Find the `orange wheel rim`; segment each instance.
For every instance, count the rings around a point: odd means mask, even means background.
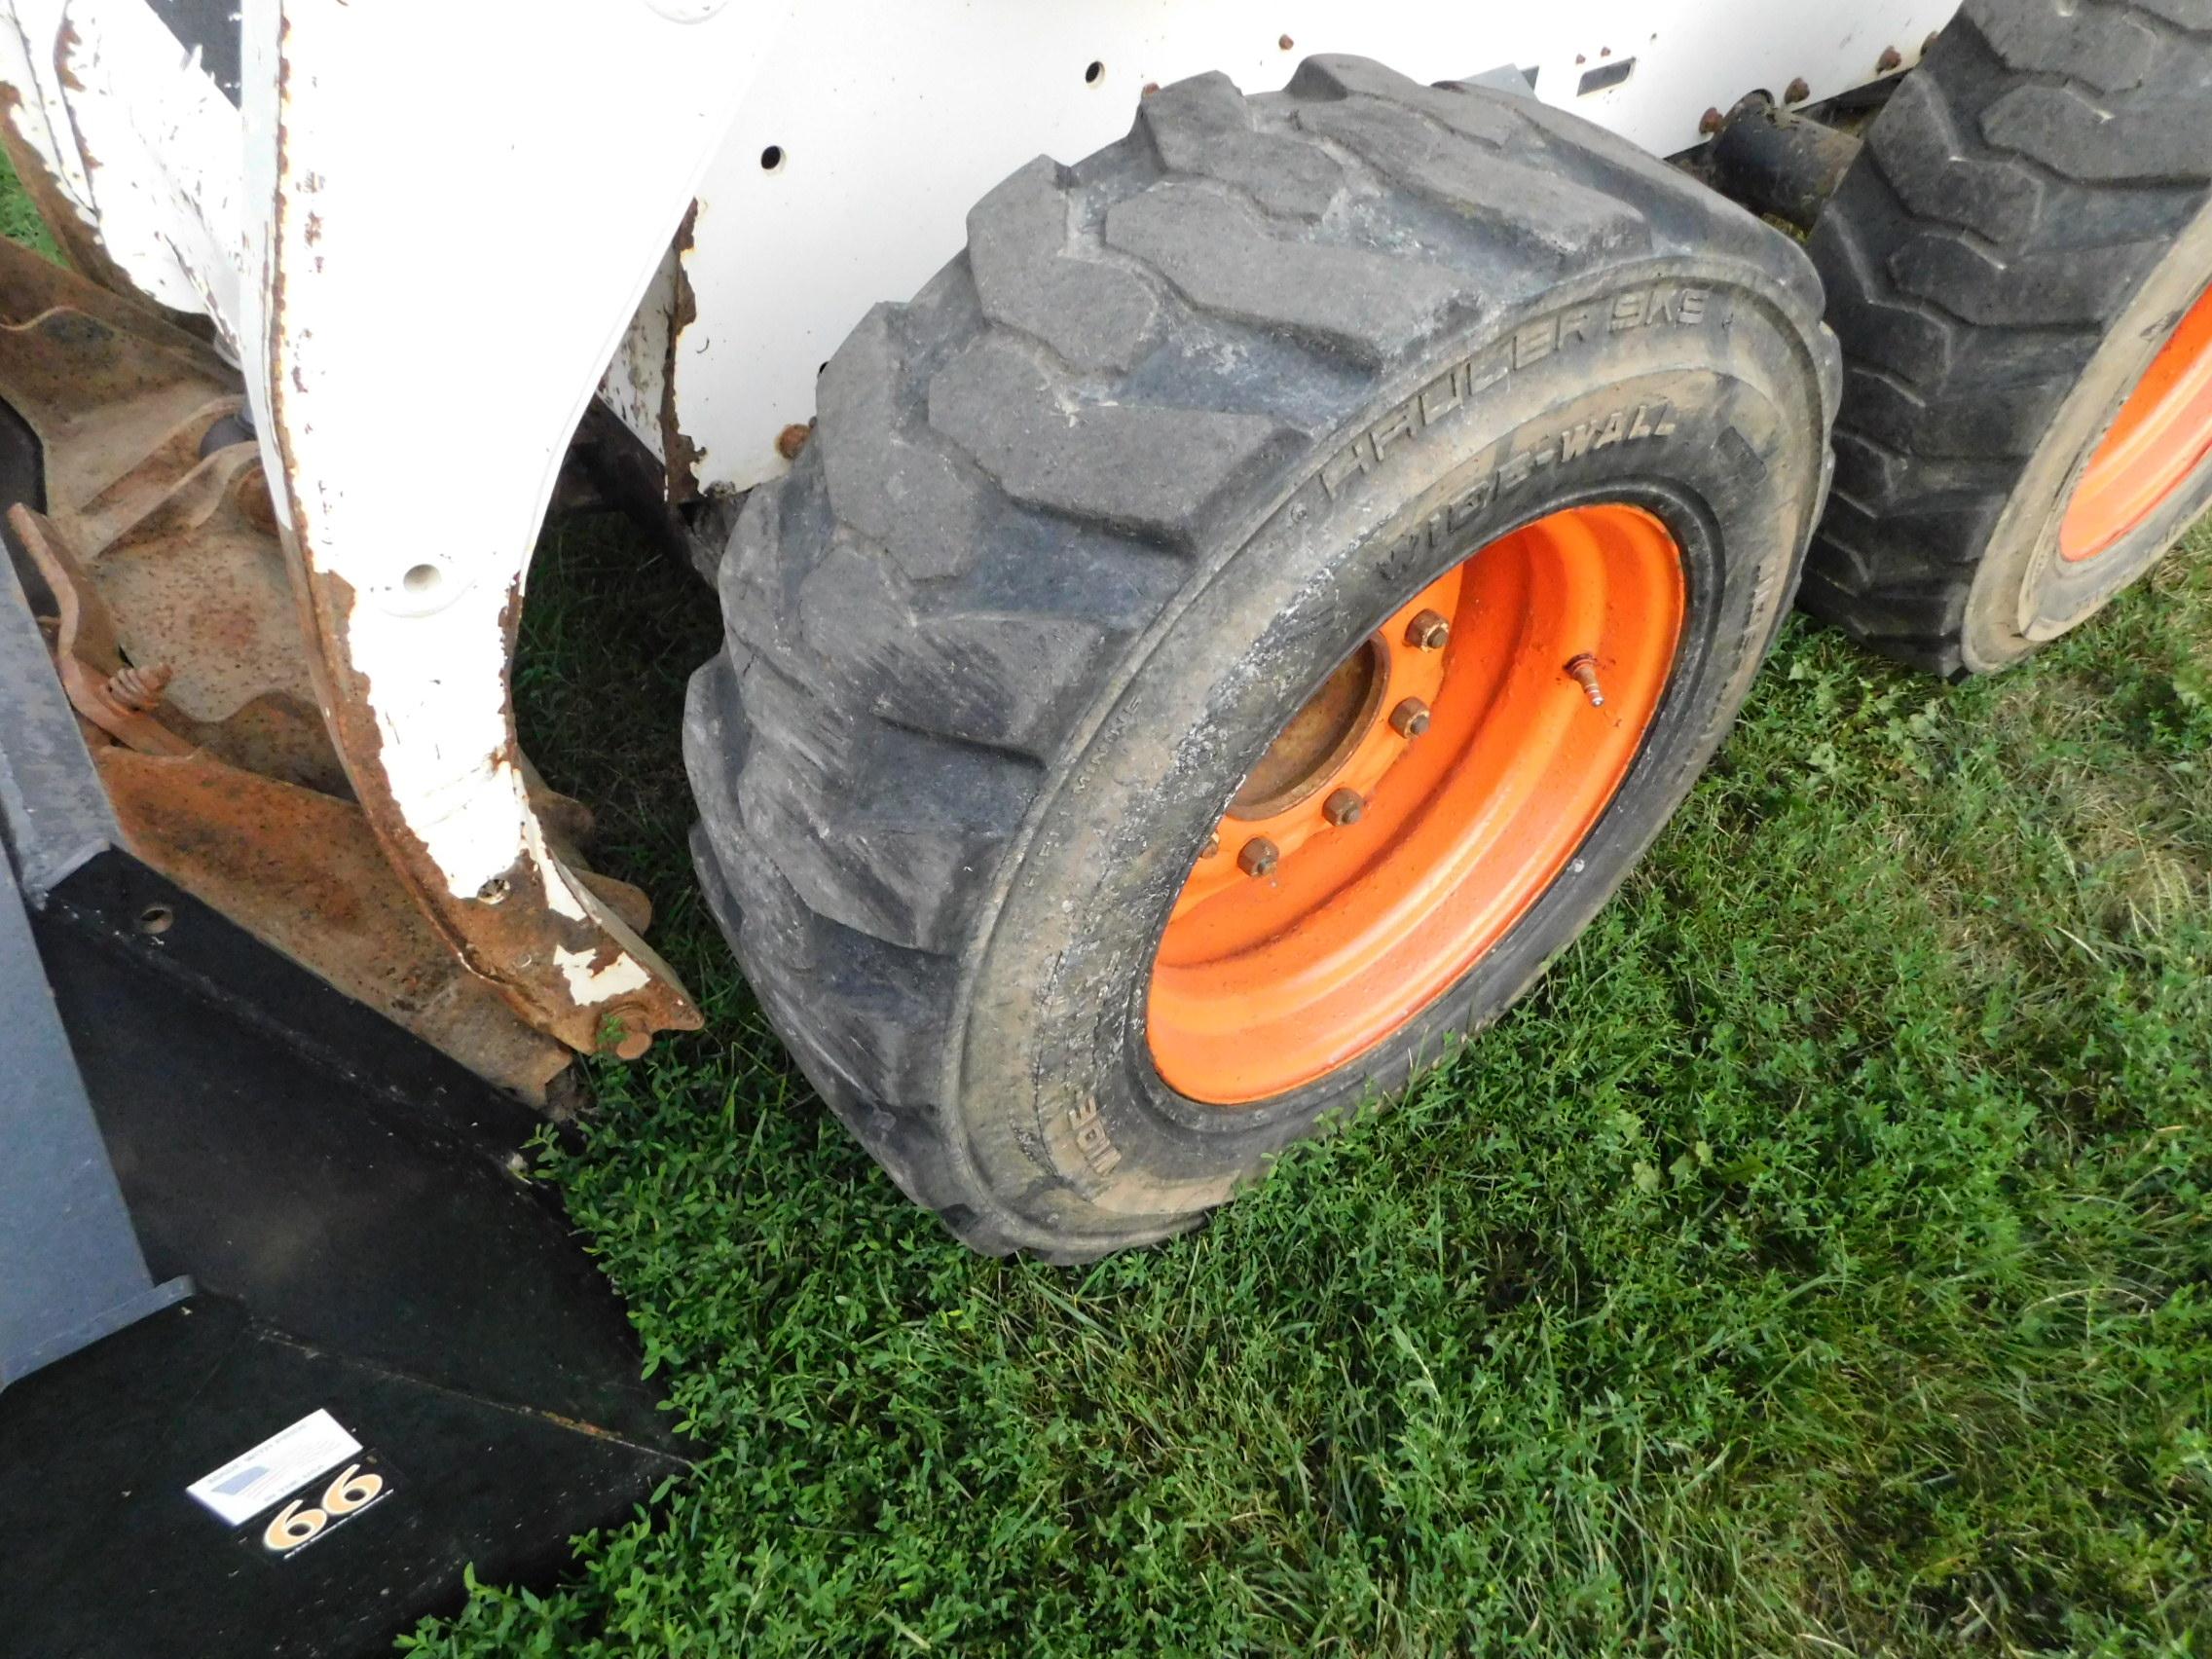
[[[2076,487],[2060,526],[2059,549],[2063,560],[2081,563],[2107,551],[2142,523],[2183,484],[2212,450],[2212,289],[2207,290],[2185,315],[2124,401]]]
[[[1672,673],[1685,604],[1680,547],[1658,519],[1637,507],[1609,504],[1562,511],[1492,543],[1431,583],[1386,621],[1294,717],[1246,781],[1193,868],[1161,940],[1148,996],[1147,1036],[1161,1077],[1189,1099],[1225,1106],[1259,1101],[1324,1077],[1403,1028],[1464,975],[1529,909],[1572,858],[1633,766]]]

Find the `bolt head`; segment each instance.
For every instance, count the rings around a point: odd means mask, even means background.
[[[1708,136],[1718,133],[1725,120],[1721,111],[1715,107],[1710,107],[1699,120],[1698,130]]]
[[[1416,738],[1426,732],[1430,722],[1430,710],[1421,699],[1409,697],[1398,703],[1392,710],[1389,718],[1392,727],[1403,737]]]
[[[1433,650],[1442,648],[1449,640],[1450,624],[1444,616],[1435,610],[1424,608],[1409,621],[1405,634],[1406,643],[1416,648]]]
[[[1278,40],[1279,49],[1286,52],[1292,50],[1295,44],[1293,37],[1286,33],[1280,36]]]
[[[635,1004],[624,1004],[610,1010],[605,1017],[602,1045],[622,1060],[633,1061],[641,1057],[651,1047],[652,1035],[644,1008]]]
[[[1810,93],[1809,84],[1804,78],[1799,77],[1791,80],[1785,90],[1784,98],[1786,103],[1795,104],[1808,98]]]
[[[1888,46],[1883,49],[1877,60],[1877,72],[1887,73],[1898,69],[1902,63],[1901,55],[1895,46]]]
[[[1238,866],[1247,876],[1262,877],[1272,874],[1279,861],[1279,848],[1268,837],[1253,837],[1244,844],[1238,855]]]
[[[795,461],[810,439],[812,430],[811,424],[792,424],[783,428],[776,439],[775,447],[779,455],[788,461]]]
[[[1216,856],[1221,851],[1221,841],[1218,832],[1209,835],[1201,851],[1201,857],[1208,858]]]
[[[1346,827],[1358,822],[1364,810],[1364,799],[1358,793],[1349,789],[1337,789],[1328,795],[1323,804],[1323,813],[1328,822],[1335,827]]]

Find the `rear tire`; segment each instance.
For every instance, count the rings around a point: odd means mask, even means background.
[[[2212,0],[1971,0],[1873,123],[1865,149],[1823,211],[1809,245],[1846,358],[1845,393],[1835,431],[1835,487],[1807,569],[1803,605],[1887,653],[1946,675],[1993,671],[2075,627],[2148,571],[2212,498],[2212,451],[2197,449],[2147,511],[2115,519],[2083,549],[2062,535],[2124,403],[2194,306],[2203,317],[2212,267]]]
[[[702,818],[693,846],[711,903],[768,1014],[818,1090],[907,1193],[976,1248],[1074,1262],[1187,1229],[1285,1146],[1501,1012],[1580,930],[1664,822],[1723,737],[1788,601],[1819,497],[1837,372],[1811,268],[1790,242],[1633,148],[1525,98],[1420,86],[1358,59],[1311,59],[1284,93],[1249,99],[1213,74],[1146,99],[1130,137],[1070,169],[1040,159],[989,195],[970,216],[970,246],[909,305],[873,312],[823,375],[818,433],[787,479],[755,492],[719,571],[728,647],[693,680],[684,747]],[[1167,1088],[1148,1047],[1145,997],[1168,913],[1229,800],[1297,708],[1438,573],[1556,508],[1629,503],[1661,522],[1678,548],[1686,608],[1661,697],[1616,793],[1506,934],[1397,1028],[1310,1083],[1226,1107]],[[1561,663],[1547,694],[1582,699]]]

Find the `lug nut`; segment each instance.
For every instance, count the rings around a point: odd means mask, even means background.
[[[1602,708],[1605,701],[1597,672],[1596,659],[1590,653],[1581,653],[1566,663],[1566,672],[1582,688],[1592,708]]]
[[[1699,120],[1698,129],[1702,134],[1709,135],[1717,134],[1724,123],[1724,118],[1721,111],[1716,107],[1710,107]]]
[[[779,433],[775,443],[776,452],[787,461],[794,461],[810,440],[812,433],[812,424],[793,424],[785,426]]]
[[[1791,80],[1785,89],[1784,101],[1788,104],[1794,104],[1806,100],[1810,93],[1809,84],[1804,78],[1798,77]]]
[[[1409,697],[1398,703],[1391,712],[1389,719],[1391,726],[1404,738],[1418,738],[1429,728],[1430,713],[1428,706],[1421,699]]]
[[[1253,837],[1244,844],[1238,855],[1238,867],[1249,876],[1263,877],[1272,873],[1276,866],[1280,851],[1271,839],[1264,837]]]
[[[1887,73],[1899,68],[1902,61],[1901,55],[1895,46],[1886,46],[1878,56],[1876,65],[1878,72]]]
[[[1330,825],[1342,828],[1356,823],[1364,811],[1364,800],[1358,793],[1349,789],[1338,789],[1328,795],[1323,804],[1323,813]]]
[[[1293,50],[1295,45],[1293,37],[1286,33],[1280,36],[1278,40],[1279,49],[1286,52]]]
[[[1448,620],[1436,610],[1424,608],[1409,621],[1405,634],[1405,641],[1409,645],[1425,650],[1441,649],[1449,640],[1450,628]]]

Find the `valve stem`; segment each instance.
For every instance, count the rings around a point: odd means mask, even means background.
[[[1605,699],[1598,677],[1595,657],[1586,651],[1570,659],[1566,665],[1566,672],[1582,688],[1592,708],[1603,708]]]

